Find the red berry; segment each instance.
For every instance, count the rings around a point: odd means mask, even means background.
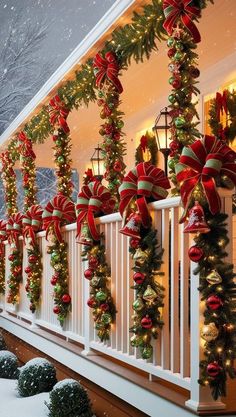
[[[25,269],[25,273],[28,274],[32,272],[31,268],[29,267],[31,266],[27,266]]]
[[[28,257],[28,261],[31,263],[33,263],[37,261],[37,256],[33,255],[31,255]]]
[[[58,280],[56,276],[54,276],[52,277],[50,283],[51,281],[51,285],[56,285]]]
[[[14,259],[14,254],[10,254],[8,257],[9,262],[10,261],[13,261]]]

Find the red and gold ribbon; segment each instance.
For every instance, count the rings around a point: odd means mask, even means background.
[[[9,244],[13,243],[17,244],[19,236],[22,234],[22,222],[23,216],[22,214],[18,212],[18,213],[12,215],[9,219],[7,223],[6,228]]]
[[[169,35],[172,35],[172,32],[180,20],[191,34],[195,42],[197,43],[201,41],[201,37],[199,32],[196,26],[193,21],[200,17],[200,9],[192,5],[192,0],[163,0],[163,6],[164,14],[166,19],[163,26]]]
[[[112,52],[108,52],[105,54],[105,58],[103,58],[101,54],[97,53],[94,59],[93,64],[95,72],[96,80],[96,86],[100,89],[106,77],[114,85],[118,93],[121,94],[123,90],[121,83],[118,78],[119,72],[119,64],[118,64],[116,55]]]
[[[61,242],[63,241],[60,228],[61,228],[62,224],[67,223],[72,223],[75,219],[75,212],[74,203],[72,202],[66,197],[58,194],[54,197],[52,201],[48,202],[44,210],[42,215],[43,223],[43,229],[46,230],[46,239],[48,236],[51,227],[54,231],[58,241]]]
[[[23,222],[22,220],[23,228],[23,233],[24,239],[29,238],[31,238],[33,247],[36,243],[36,234],[40,229],[42,225],[42,216],[43,210],[41,206],[39,205],[33,205],[25,214],[23,217]]]
[[[36,159],[36,156],[33,150],[31,141],[22,130],[18,135],[19,143],[19,150],[20,154],[24,157],[29,157],[33,159]]]
[[[122,216],[125,210],[129,205],[132,199],[136,197],[136,202],[139,210],[143,226],[148,228],[150,224],[150,217],[146,199],[150,199],[153,201],[164,199],[168,194],[167,189],[171,187],[168,179],[165,175],[164,171],[152,165],[148,162],[139,163],[139,164],[125,176],[119,190],[121,200],[119,209]]]
[[[85,220],[87,220],[91,235],[94,240],[97,241],[100,239],[100,235],[97,229],[95,222],[95,215],[97,215],[104,212],[103,208],[107,207],[108,203],[111,199],[111,194],[108,189],[103,186],[99,181],[94,181],[82,187],[81,191],[78,195],[76,207],[77,221],[77,236],[81,235],[80,234],[82,225]]]
[[[50,100],[49,105],[50,122],[53,127],[57,124],[61,127],[65,134],[68,134],[70,131],[69,127],[66,121],[67,118],[69,113],[69,109],[67,108],[66,107],[63,101],[62,102],[60,98],[57,94],[55,97]]]
[[[186,218],[187,211],[190,203],[192,193],[197,185],[201,184],[205,193],[209,206],[210,211],[213,215],[220,211],[221,204],[220,197],[217,191],[215,180],[218,175],[227,175],[236,185],[236,166],[235,162],[236,154],[233,150],[216,138],[211,136],[206,135],[203,139],[195,141],[193,144],[188,147],[184,147],[178,164],[176,166],[177,179],[181,186],[181,197],[185,210],[182,221]]]

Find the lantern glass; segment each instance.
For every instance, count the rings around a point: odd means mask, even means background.
[[[170,151],[168,144],[169,134],[170,124],[172,119],[171,118],[167,107],[166,107],[160,111],[160,113],[157,118],[156,118],[154,127],[152,129],[155,135],[157,143],[158,149],[159,151],[163,153],[164,157],[165,167],[165,174],[168,175],[168,171],[167,164],[168,158]]]
[[[94,150],[94,152],[91,158],[90,159],[92,166],[93,174],[96,179],[101,180],[103,177],[105,170],[104,163],[104,158],[102,155],[102,148],[98,145]]]

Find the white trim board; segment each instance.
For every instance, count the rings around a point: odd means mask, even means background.
[[[38,92],[30,101],[2,134],[0,137],[0,146],[13,135],[16,129],[27,119],[30,114],[49,94],[66,75],[82,58],[102,36],[114,23],[118,18],[122,16],[127,9],[136,1],[134,0],[116,0],[109,10],[105,14],[94,27],[79,44],[62,64],[58,68]]]

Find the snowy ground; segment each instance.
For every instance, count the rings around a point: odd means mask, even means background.
[[[48,409],[44,403],[45,400],[48,401],[49,393],[43,393],[33,396],[25,398],[19,397],[17,393],[16,388],[17,380],[0,379],[0,417],[48,417]]]

